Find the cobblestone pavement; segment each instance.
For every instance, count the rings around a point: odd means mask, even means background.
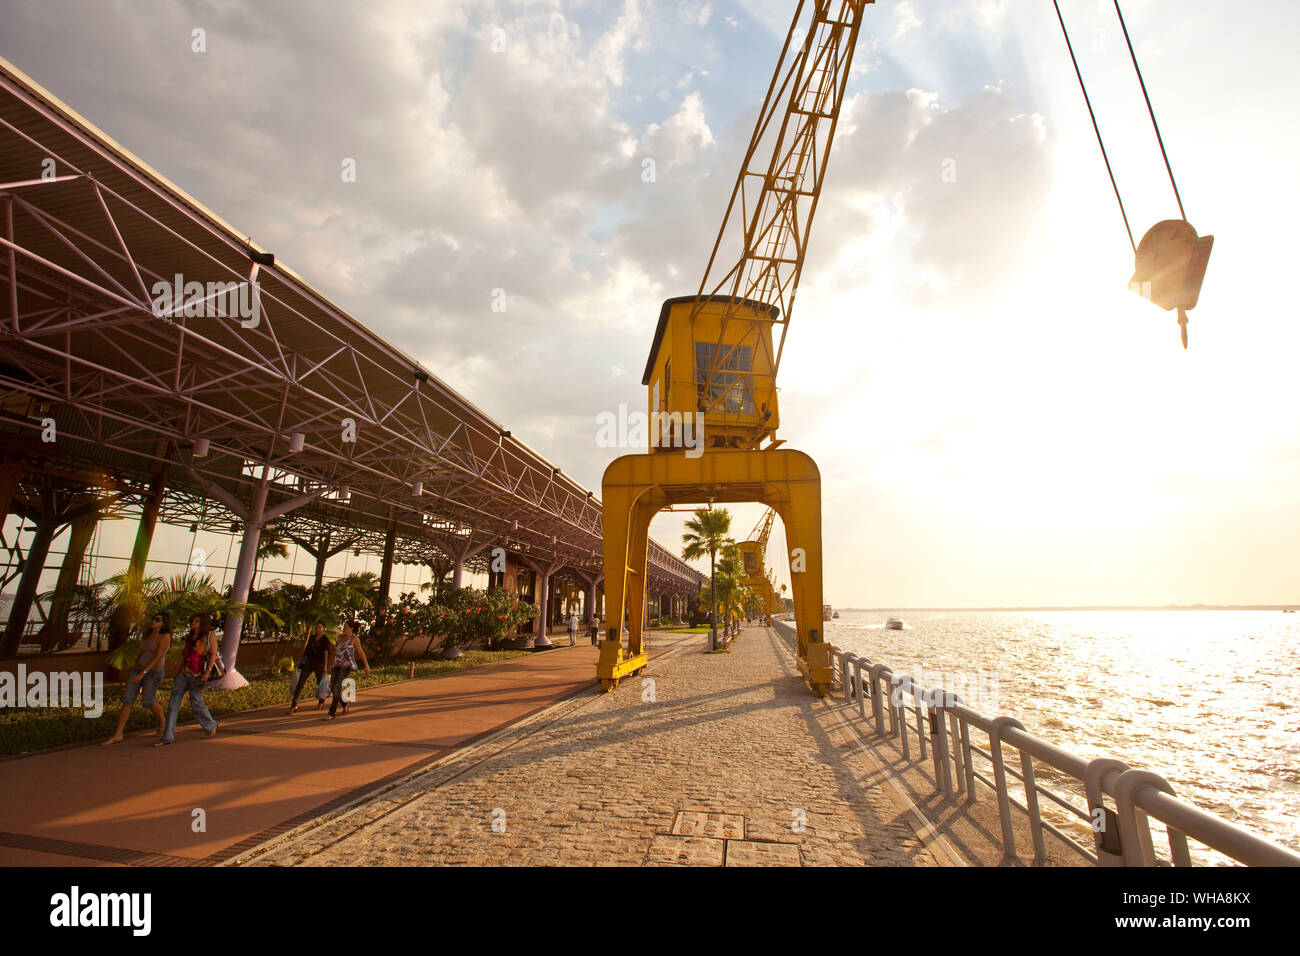
[[[882,788],[864,787],[856,749],[802,683],[778,637],[765,627],[752,627],[725,654],[705,654],[707,635],[659,662],[609,695],[594,693],[497,742],[495,751],[440,767],[255,857],[254,865],[607,865],[676,864],[715,865],[936,865],[936,860],[917,838],[895,797]]]

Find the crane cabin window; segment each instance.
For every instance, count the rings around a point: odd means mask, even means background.
[[[752,369],[752,348],[747,346],[722,346],[723,361],[720,371],[715,375],[706,395],[705,384],[710,368],[719,349],[717,343],[695,342],[696,364],[696,384],[700,410],[711,405],[721,397],[720,408],[723,413],[736,414],[754,413],[754,403],[750,373]]]

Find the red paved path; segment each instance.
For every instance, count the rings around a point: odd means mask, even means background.
[[[580,645],[418,680],[358,688],[358,699],[347,716],[325,721],[310,697],[293,717],[283,705],[224,717],[216,738],[206,740],[196,722],[180,726],[173,746],[154,748],[154,736],[137,734],[110,748],[94,744],[0,762],[0,866],[217,863],[351,799],[385,781],[438,759],[466,743],[594,685],[596,647]],[[652,657],[696,635],[649,635]],[[192,810],[206,810],[206,833],[192,833]],[[551,635],[558,645],[568,638]]]

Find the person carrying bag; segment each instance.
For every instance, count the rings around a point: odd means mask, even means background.
[[[204,703],[203,694],[208,678],[218,673],[219,659],[207,614],[197,614],[191,617],[182,655],[181,670],[174,678],[163,736],[154,747],[172,744],[176,725],[183,696],[188,692],[193,713],[209,738],[214,736],[219,725]]]
[[[297,711],[299,698],[309,673],[314,673],[317,681],[318,710],[322,705],[326,695],[321,692],[322,682],[327,679],[330,642],[322,622],[318,621],[313,624],[313,632],[305,642],[303,653],[298,665],[298,673],[288,714],[292,714]]]

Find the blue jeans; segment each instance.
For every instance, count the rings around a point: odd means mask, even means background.
[[[218,722],[213,718],[203,701],[203,692],[204,686],[197,676],[191,677],[179,673],[174,680],[168,710],[166,723],[162,738],[162,743],[171,743],[173,740],[182,698],[188,691],[192,709],[196,718],[205,731],[210,732],[217,728]]]
[[[330,687],[332,698],[329,713],[331,717],[335,716],[338,704],[342,700],[345,687],[345,681],[354,668],[346,665],[337,665],[332,669]],[[345,711],[348,705],[344,700]]]
[[[141,695],[141,703],[147,709],[152,708],[156,702],[156,693],[159,685],[164,675],[163,669],[157,669],[137,676],[125,685],[123,693],[123,706],[128,709],[132,707],[138,695]]]

